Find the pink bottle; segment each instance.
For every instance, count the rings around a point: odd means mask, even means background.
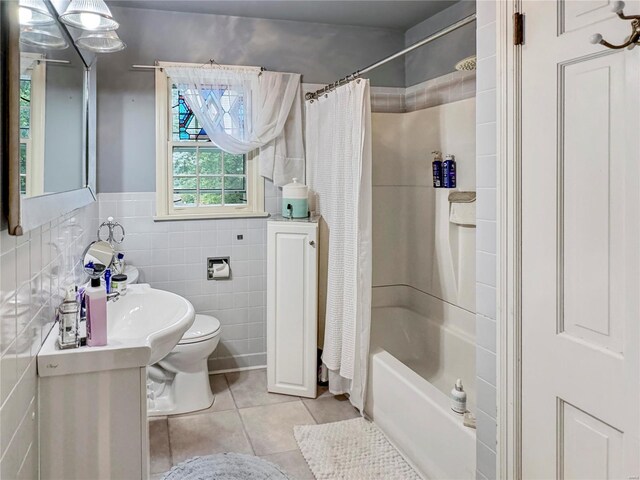
[[[87,318],[86,322],[87,340],[87,346],[102,346],[107,345],[107,298],[105,288],[101,286],[100,278],[91,279],[91,286],[85,291],[86,313]]]

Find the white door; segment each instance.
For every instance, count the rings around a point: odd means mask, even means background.
[[[522,48],[522,400],[522,472],[525,479],[621,479],[640,478],[639,458],[640,394],[639,390],[640,294],[640,188],[639,179],[640,149],[640,50],[612,50],[588,43],[591,35],[598,32],[613,43],[620,43],[629,33],[631,24],[616,17],[609,1],[523,1],[521,10],[525,15],[525,43]],[[640,14],[640,1],[628,1],[625,13]]]

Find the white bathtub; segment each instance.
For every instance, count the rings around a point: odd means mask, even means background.
[[[374,303],[372,312],[371,350],[366,412],[424,477],[431,479],[475,479],[475,430],[464,426],[461,417],[451,410],[448,395],[456,379],[461,377],[469,398],[469,409],[473,412],[475,401],[475,369],[474,314],[404,286],[374,288]]]

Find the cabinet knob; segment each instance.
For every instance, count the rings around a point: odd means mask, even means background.
[[[309,245],[313,247],[315,246],[315,242],[316,241],[312,240],[310,242],[309,240]]]

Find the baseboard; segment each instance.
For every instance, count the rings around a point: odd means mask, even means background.
[[[220,374],[236,372],[253,370],[266,369],[267,365],[260,365],[256,366],[242,367],[226,369],[218,370],[210,370],[209,373],[211,375],[216,374]]]
[[[237,371],[248,370],[258,368],[264,368],[266,365],[266,353],[260,353],[258,354],[251,354],[228,357],[209,359],[208,364],[208,371],[217,373]]]

